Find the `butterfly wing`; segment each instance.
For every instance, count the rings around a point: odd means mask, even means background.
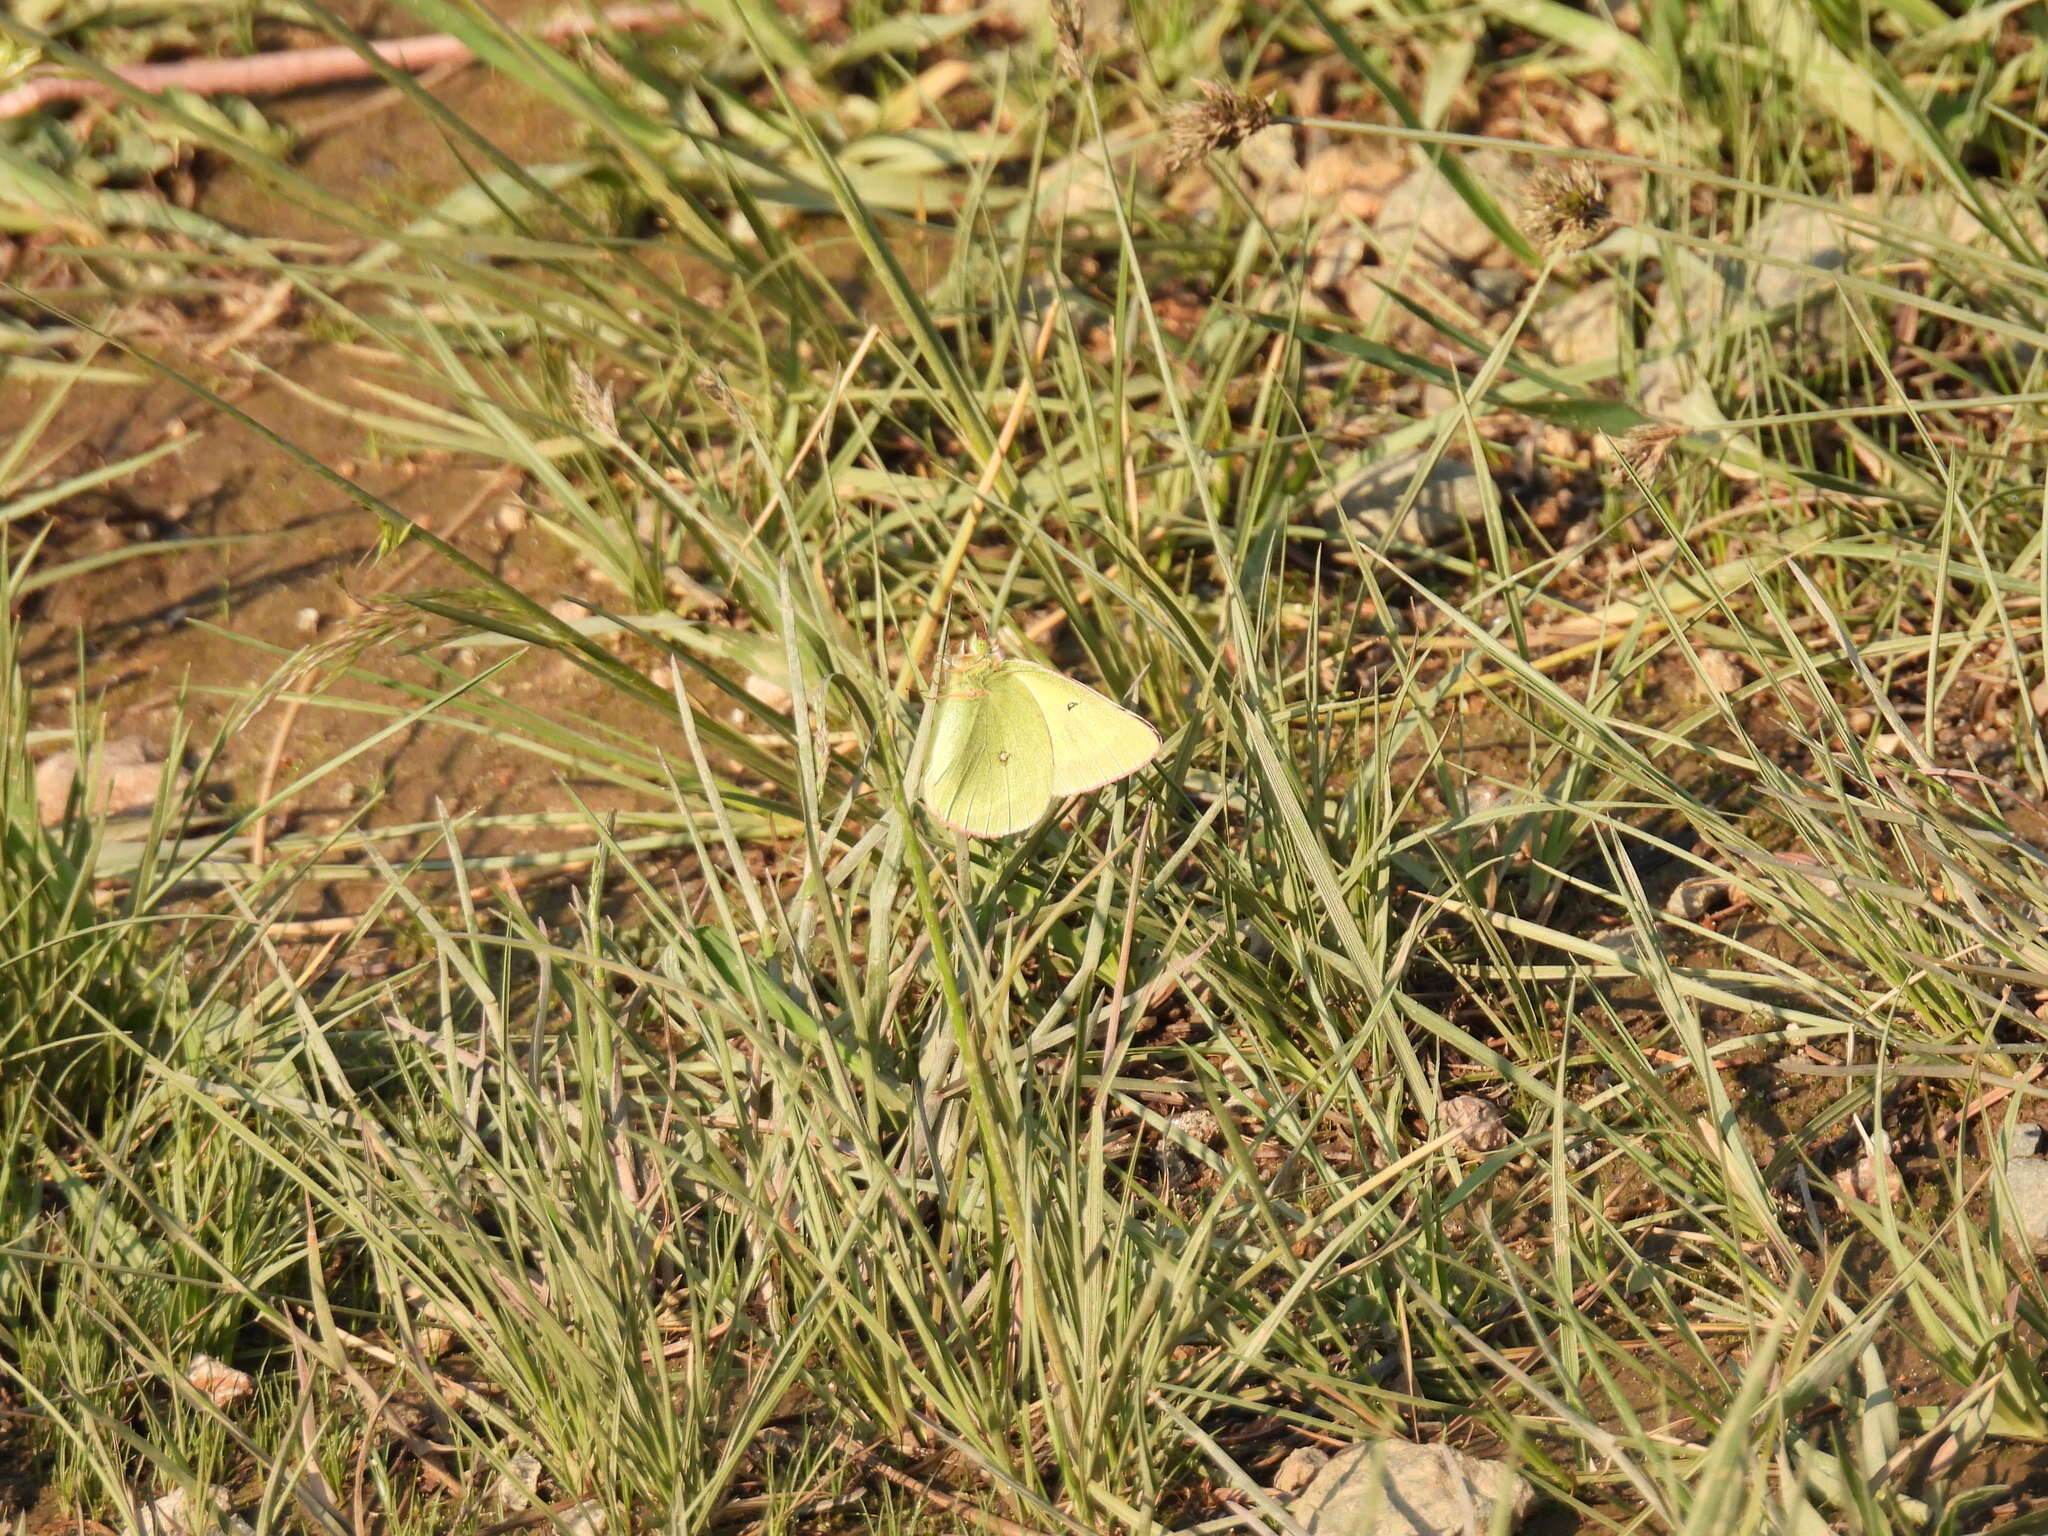
[[[1029,662],[1013,660],[1003,662],[997,671],[1031,697],[1044,721],[1051,748],[1050,795],[1063,796],[1087,792],[1128,776],[1152,760],[1162,744],[1158,732],[1145,720],[1092,689],[1064,675]]]
[[[1045,718],[1031,694],[1006,675],[1006,665],[987,665],[954,672],[933,704],[932,740],[923,780],[922,799],[937,819],[976,838],[1002,837],[1030,828],[1045,812],[1052,798],[1053,754]]]

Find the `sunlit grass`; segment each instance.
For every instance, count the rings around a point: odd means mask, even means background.
[[[19,669],[0,654],[0,1118],[0,1375],[36,1433],[56,1502],[123,1526],[134,1501],[221,1485],[258,1530],[469,1529],[586,1501],[643,1530],[958,1525],[962,1505],[1049,1534],[1281,1518],[1265,1487],[1288,1447],[1398,1433],[1509,1458],[1583,1531],[1975,1531],[2013,1447],[2048,1435],[2038,1357],[2048,1300],[1998,1173],[2010,1123],[2035,1116],[2043,915],[2039,453],[2047,269],[2026,233],[2034,147],[1997,91],[1953,97],[1992,54],[1979,30],[1895,7],[1899,71],[1811,7],[1816,98],[1780,91],[1777,11],[1664,6],[1627,32],[1591,14],[1504,4],[1470,17],[1162,8],[1073,79],[1037,37],[991,53],[930,100],[958,20],[867,15],[828,47],[767,6],[564,60],[464,7],[415,4],[580,128],[574,164],[521,167],[405,80],[486,179],[393,227],[197,114],[179,129],[337,224],[334,246],[157,245],[76,204],[126,281],[175,284],[208,262],[292,282],[322,335],[355,348],[358,390],[318,402],[388,444],[505,468],[586,587],[522,592],[358,488],[395,548],[444,552],[433,578],[238,701],[340,712],[365,752],[411,725],[485,733],[640,809],[501,819],[578,845],[478,856],[459,822],[274,837],[259,868],[251,828],[334,763],[210,822],[171,804],[114,850],[88,818],[36,825]],[[1445,129],[1486,25],[1524,27],[1566,83],[1622,68],[1611,107],[1632,149],[1586,162],[1638,189],[1621,233],[1585,254],[1557,250],[1487,329],[1424,296],[1376,332],[1306,290],[1314,222],[1268,220],[1246,165],[1213,155],[1214,201],[1176,208],[1145,145],[1193,78],[1278,90],[1312,57],[1344,85],[1299,131],[1456,168],[1478,142]],[[921,626],[935,645],[977,627],[1130,703],[1166,737],[1155,765],[1016,840],[969,844],[916,811]],[[1318,510],[1360,453],[1482,465],[1473,539],[1424,551]],[[1563,294],[1607,277],[1622,315],[1614,356],[1553,370],[1522,343]],[[63,385],[0,448],[0,528],[29,526],[83,483],[36,484]],[[272,931],[295,880],[346,878],[376,892],[356,929],[304,942]],[[1611,463],[1661,363],[1705,390],[1658,462]],[[565,658],[615,698],[603,723],[521,705],[502,684]],[[1862,242],[1818,283],[1771,218],[1839,208]],[[1476,1091],[1504,1111],[1506,1147],[1462,1149],[1441,1106]],[[211,393],[204,368],[110,340],[69,366],[161,369]],[[251,1371],[254,1397],[217,1406],[184,1379],[198,1352]],[[1841,182],[1858,142],[1877,142],[1896,195],[1849,206]],[[1084,214],[1042,216],[1090,154],[1115,167]],[[8,300],[85,337],[108,318],[47,291]],[[15,541],[9,597],[78,573]],[[1528,502],[1564,484],[1584,528],[1544,530]],[[1515,208],[1462,174],[1451,190],[1503,227]],[[1658,330],[1656,295],[1698,281],[1703,301]],[[1693,876],[1719,880],[1714,911],[1664,904]]]

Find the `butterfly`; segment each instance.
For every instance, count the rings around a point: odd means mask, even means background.
[[[922,802],[938,820],[974,837],[996,838],[1027,830],[1059,799],[1100,788],[1136,772],[1157,754],[1162,740],[1151,724],[1087,686],[1033,662],[1008,658],[985,642],[975,642],[963,653],[943,659],[932,708],[931,745],[923,778]]]

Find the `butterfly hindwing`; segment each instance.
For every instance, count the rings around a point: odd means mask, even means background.
[[[1051,759],[1049,792],[1053,797],[1084,793],[1123,778],[1147,764],[1158,751],[1162,740],[1150,723],[1092,689],[1064,675],[1026,661],[1009,660],[997,669],[1004,679],[1030,695],[1042,716],[1050,743]]]
[[[954,670],[935,703],[931,745],[923,781],[923,802],[938,820],[976,837],[1000,837],[1027,829],[1044,814],[1053,797],[1053,755],[1045,718],[1031,696],[1006,675],[1009,664],[983,664]]]

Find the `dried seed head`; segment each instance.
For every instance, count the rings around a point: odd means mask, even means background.
[[[1051,0],[1050,11],[1055,43],[1054,62],[1059,72],[1078,82],[1084,80],[1087,74],[1085,36],[1078,0]]]
[[[1616,226],[1603,184],[1584,161],[1568,161],[1538,170],[1526,182],[1524,194],[1524,229],[1543,251],[1561,255],[1583,250],[1602,241]]]
[[[1266,102],[1218,82],[1198,82],[1203,100],[1182,105],[1169,115],[1169,147],[1162,169],[1166,176],[1174,177],[1212,153],[1235,149],[1252,135],[1271,125],[1274,115]]]
[[[706,368],[699,371],[695,382],[706,398],[737,424],[744,424],[739,400],[724,376],[715,369]]]
[[[571,362],[569,368],[571,404],[587,429],[599,440],[610,443],[620,441],[612,388],[608,385],[600,386],[595,378],[578,364]]]
[[[1652,422],[1633,428],[1616,442],[1616,448],[1620,463],[1638,478],[1647,481],[1654,479],[1663,466],[1672,444],[1687,434],[1687,428],[1678,425]]]

